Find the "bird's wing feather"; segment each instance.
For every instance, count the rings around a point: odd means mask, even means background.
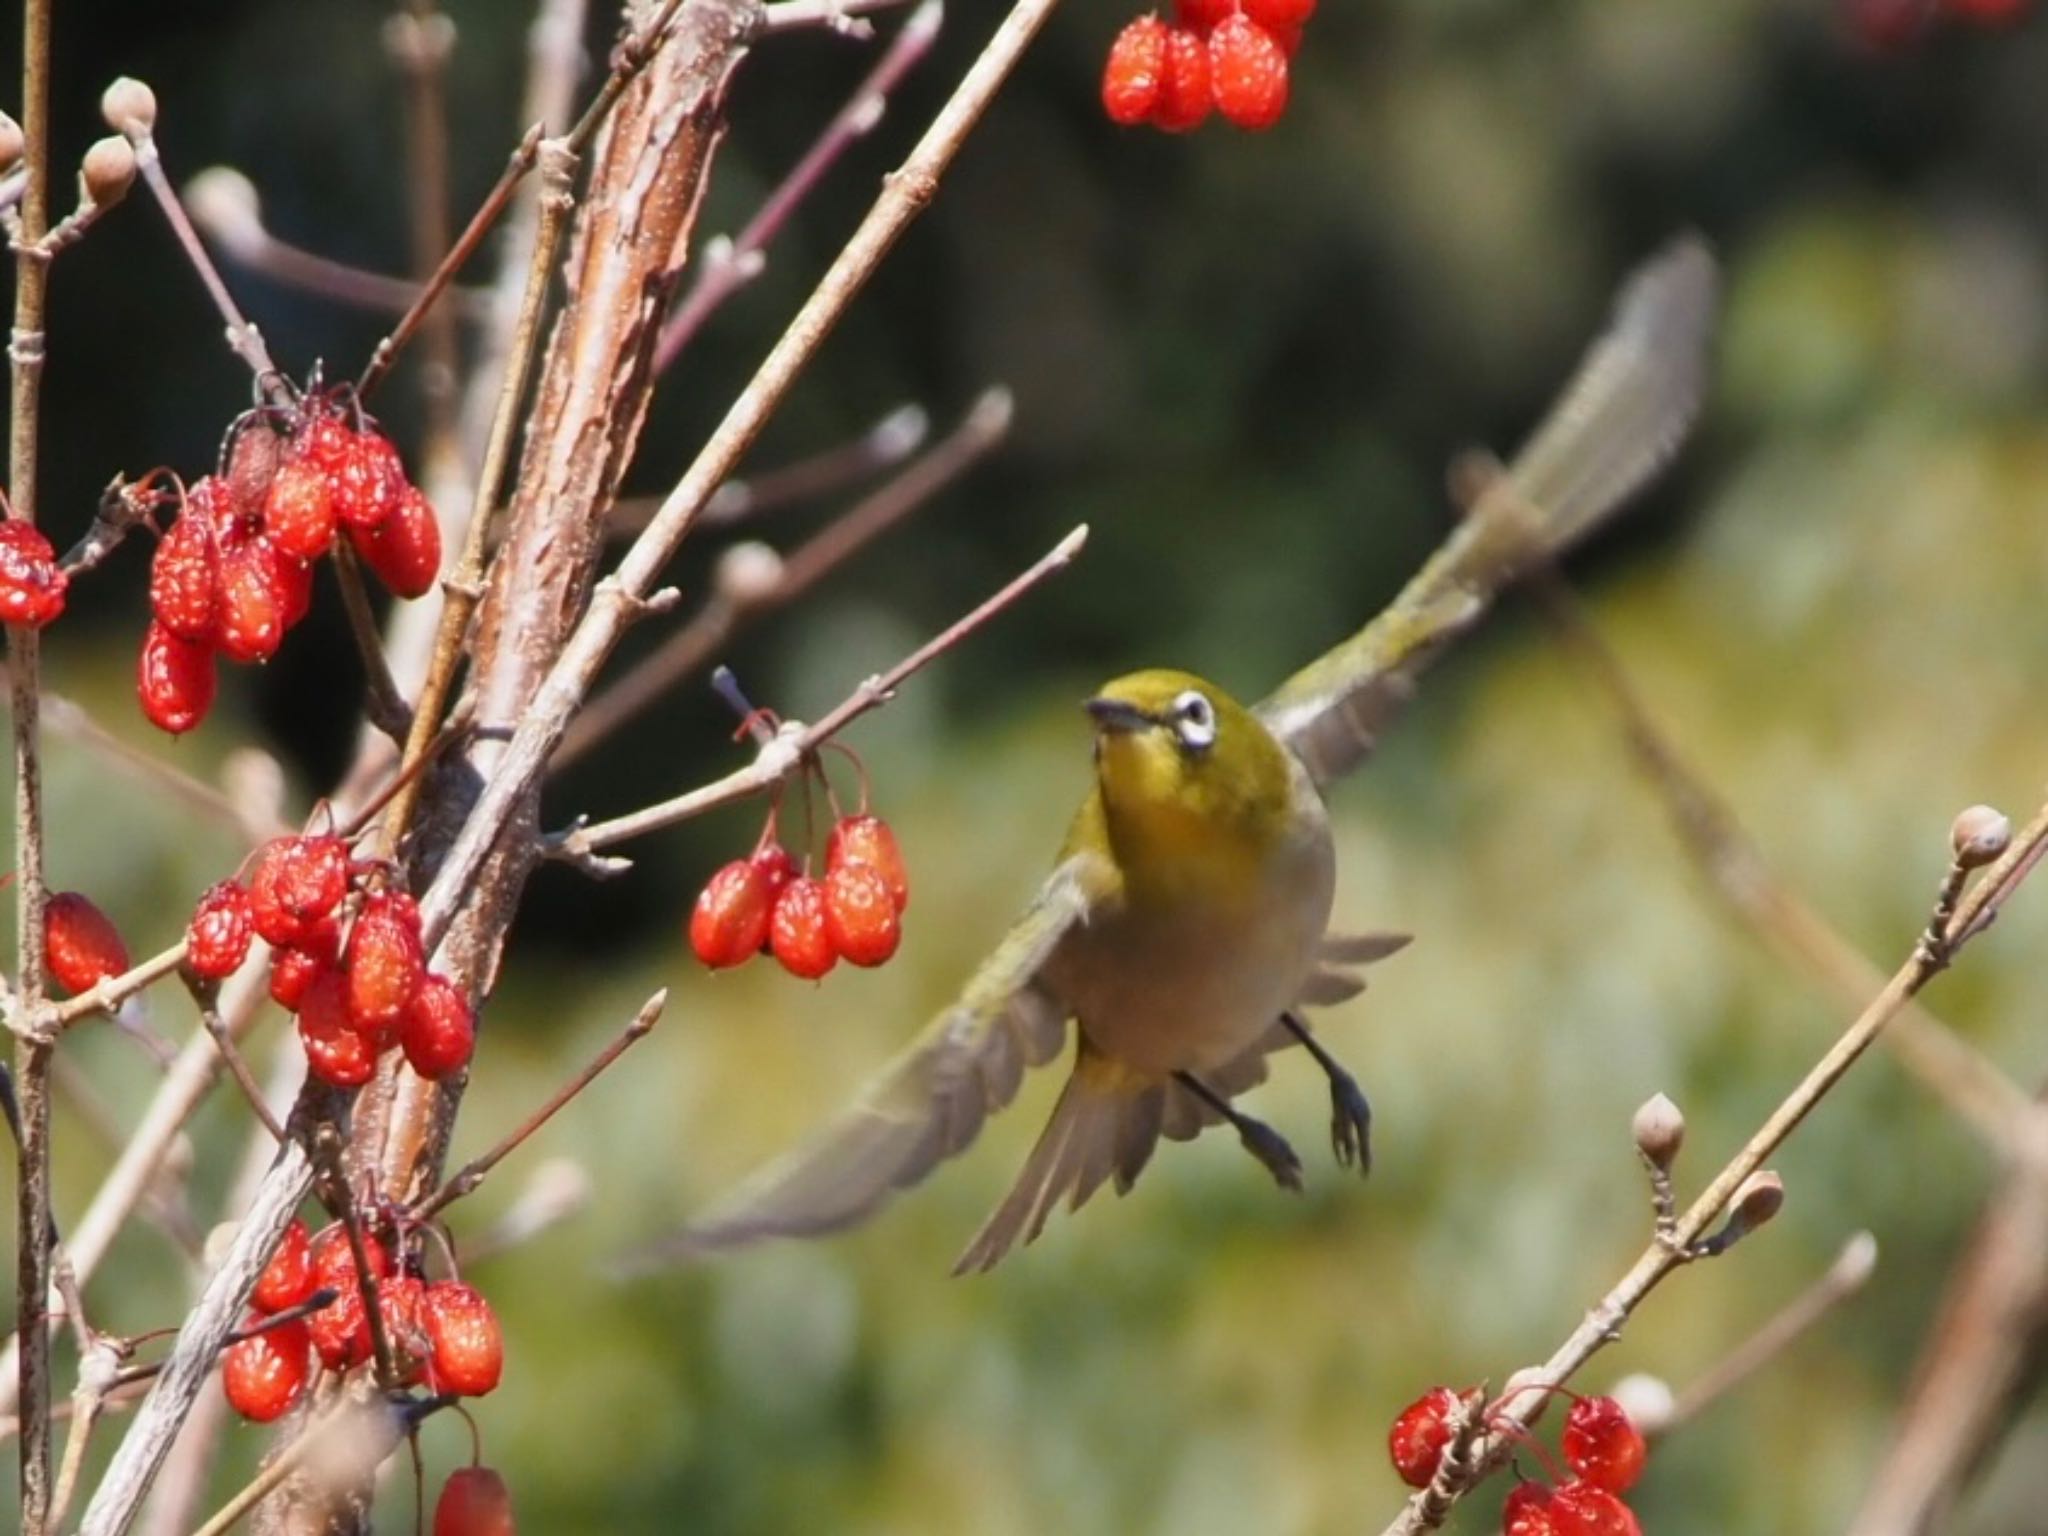
[[[1319,786],[1349,771],[1368,755],[1385,723],[1412,692],[1418,675],[1450,641],[1477,622],[1496,594],[1533,565],[1560,553],[1650,479],[1676,452],[1697,415],[1706,382],[1718,287],[1714,259],[1699,238],[1683,237],[1637,270],[1621,291],[1610,322],[1520,454],[1476,495],[1455,533],[1377,620],[1285,682],[1256,712],[1303,760]]]
[[[789,1154],[765,1167],[682,1232],[646,1250],[626,1265],[633,1270],[784,1236],[816,1235],[851,1226],[873,1214],[895,1192],[917,1183],[942,1161],[969,1146],[987,1116],[1014,1098],[1025,1068],[1044,1064],[1062,1051],[1069,1011],[1046,983],[1045,967],[1064,936],[1088,918],[1114,882],[1114,870],[1100,855],[1071,855],[1054,871],[1027,912],[974,974],[957,1001],[942,1012],[866,1086],[855,1102]]]

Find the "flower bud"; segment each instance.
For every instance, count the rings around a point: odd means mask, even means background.
[[[1772,1220],[1785,1203],[1785,1189],[1781,1178],[1773,1171],[1763,1170],[1753,1174],[1740,1186],[1733,1200],[1729,1224],[1746,1232],[1753,1231]]]
[[[0,112],[0,174],[11,171],[20,161],[25,150],[25,136],[18,122],[4,112]]]
[[[770,600],[782,582],[784,566],[781,556],[767,544],[757,541],[745,541],[732,546],[720,557],[715,570],[715,586],[719,594],[737,608],[746,608]]]
[[[134,151],[125,138],[107,137],[96,141],[87,151],[81,164],[80,177],[85,199],[96,208],[107,209],[120,202],[133,182],[137,169]]]
[[[153,130],[157,115],[157,101],[153,90],[145,83],[132,77],[122,76],[111,83],[102,94],[100,105],[103,118],[108,126],[121,134],[146,138]]]
[[[1951,829],[1951,844],[1955,861],[1962,868],[1973,869],[1990,863],[2002,855],[2010,844],[2011,826],[2009,818],[1988,805],[1973,805],[1957,815]]]
[[[1661,1092],[1654,1095],[1637,1110],[1632,1122],[1632,1132],[1636,1147],[1652,1165],[1661,1171],[1669,1171],[1681,1147],[1685,1132],[1685,1118],[1672,1100]]]
[[[1640,1434],[1647,1438],[1656,1436],[1669,1425],[1675,1410],[1675,1394],[1663,1379],[1647,1373],[1635,1373],[1625,1377],[1615,1383],[1609,1395],[1615,1400]]]

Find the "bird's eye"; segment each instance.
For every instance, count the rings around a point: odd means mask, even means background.
[[[1197,751],[1206,749],[1214,743],[1216,732],[1216,719],[1213,706],[1207,697],[1197,690],[1183,692],[1174,702],[1173,711],[1176,734],[1184,748]]]

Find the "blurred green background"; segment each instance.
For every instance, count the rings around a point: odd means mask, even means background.
[[[744,635],[729,658],[761,699],[807,714],[952,616],[1079,519],[1096,527],[1083,563],[853,733],[907,849],[916,889],[897,963],[807,987],[762,966],[709,980],[677,936],[696,885],[755,836],[751,808],[645,843],[632,876],[602,887],[543,872],[494,999],[456,1156],[485,1147],[662,985],[675,989],[660,1031],[453,1218],[458,1238],[482,1233],[544,1157],[575,1159],[597,1191],[584,1215],[474,1269],[511,1334],[506,1384],[477,1415],[530,1531],[1324,1533],[1379,1529],[1402,1496],[1383,1454],[1387,1424],[1426,1385],[1491,1379],[1548,1354],[1645,1241],[1648,1216],[1626,1122],[1659,1089],[1691,1116],[1686,1188],[1718,1166],[1828,1041],[1841,1013],[1726,922],[1628,768],[1610,717],[1527,611],[1512,606],[1441,672],[1366,773],[1341,789],[1340,926],[1411,928],[1420,939],[1322,1027],[1374,1096],[1379,1164],[1365,1185],[1329,1165],[1321,1078],[1291,1058],[1253,1101],[1306,1155],[1307,1197],[1281,1198],[1227,1137],[1169,1149],[1128,1200],[1101,1199],[986,1280],[950,1281],[948,1265],[1023,1158],[1054,1085],[1035,1082],[974,1150],[859,1235],[620,1287],[604,1261],[682,1218],[835,1105],[949,993],[1034,887],[1087,773],[1078,697],[1103,675],[1170,660],[1253,696],[1371,614],[1445,529],[1440,467],[1468,442],[1511,448],[1597,324],[1616,277],[1678,226],[1704,228],[1728,267],[1723,359],[1707,422],[1675,473],[1573,567],[1646,695],[1788,877],[1888,967],[1922,926],[1954,810],[1977,798],[2026,811],[2048,765],[2042,610],[2048,28],[1938,29],[1915,49],[1874,52],[1825,4],[1326,0],[1297,62],[1293,107],[1272,134],[1116,132],[1095,103],[1097,68],[1127,9],[1069,5],[758,450],[764,467],[846,438],[904,399],[948,422],[985,383],[1007,382],[1020,412],[1005,452],[799,610]],[[1990,1177],[1979,1146],[1886,1059],[1861,1066],[1777,1161],[1791,1195],[1780,1221],[1729,1259],[1678,1275],[1585,1381],[1647,1369],[1682,1387],[1815,1276],[1857,1228],[1880,1238],[1877,1280],[1777,1366],[1658,1450],[1635,1503],[1653,1536],[1840,1529],[1868,1479],[1938,1288]],[[274,233],[383,271],[406,264],[400,105],[369,4],[67,4],[58,17],[60,158],[101,133],[93,99],[115,72],[151,79],[173,178],[225,161],[255,180]],[[43,521],[73,535],[115,471],[200,467],[249,386],[141,195],[56,266]],[[282,756],[305,803],[346,760],[358,686],[331,596],[276,665],[235,675],[195,739],[151,742],[128,693],[147,559],[139,547],[90,580],[45,648],[52,682],[122,735],[203,776],[252,736]],[[956,5],[937,53],[663,388],[632,488],[668,484],[994,22],[995,7]],[[51,879],[100,899],[143,952],[174,938],[192,898],[238,859],[231,837],[141,797],[100,758],[61,742],[50,749]],[[842,38],[769,41],[744,66],[703,229],[736,229],[872,56]],[[2031,890],[1929,1000],[2024,1082],[2036,1080],[2048,899]],[[732,765],[723,709],[694,685],[552,790],[549,817],[625,810]],[[482,193],[516,134],[523,4],[469,0],[450,87],[460,209]],[[358,364],[377,323],[242,274],[235,286],[286,364]],[[138,1226],[91,1287],[97,1322],[136,1332],[179,1316],[190,1276],[158,1233]],[[2024,1417],[1955,1530],[2038,1533],[2048,1492],[2048,1419]],[[97,1025],[66,1046],[117,1123],[139,1111],[154,1070],[132,1043]],[[248,1123],[227,1097],[194,1124],[193,1208],[209,1223]],[[83,1208],[108,1153],[71,1107],[60,1122],[59,1217]],[[233,1428],[219,1491],[246,1475],[264,1435]],[[821,505],[748,529],[786,546],[830,512]],[[425,1436],[436,1466],[465,1453],[451,1419]],[[166,996],[153,1022],[181,1038],[192,1021]],[[715,539],[677,572],[702,592]],[[1491,1529],[1491,1493],[1455,1528]],[[414,396],[385,403],[403,442]]]

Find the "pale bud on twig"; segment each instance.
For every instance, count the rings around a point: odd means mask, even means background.
[[[783,559],[773,548],[759,541],[745,541],[732,545],[718,560],[714,574],[716,591],[736,608],[746,608],[772,599],[783,578]]]
[[[1634,1373],[1616,1381],[1610,1392],[1639,1432],[1648,1438],[1657,1435],[1671,1422],[1675,1409],[1675,1394],[1663,1379],[1647,1373]]]
[[[1659,1092],[1646,1101],[1636,1112],[1632,1122],[1634,1143],[1645,1159],[1658,1169],[1668,1172],[1682,1147],[1685,1131],[1685,1119],[1678,1107],[1668,1096]]]
[[[8,114],[0,111],[0,175],[12,170],[22,157],[25,150],[25,137],[18,122]]]
[[[1973,805],[1959,813],[1952,825],[1951,844],[1956,865],[1966,869],[1977,868],[1992,862],[2005,852],[2011,841],[2011,823],[2005,815],[1988,805]]]
[[[131,138],[147,137],[152,133],[157,116],[157,102],[153,89],[139,79],[123,76],[111,83],[103,93],[100,103],[103,119],[110,128]]]
[[[80,179],[84,200],[97,209],[111,208],[125,196],[137,173],[137,164],[133,148],[125,138],[109,136],[96,141],[87,151],[81,164]]]
[[[1729,1214],[1721,1229],[1698,1244],[1693,1253],[1698,1257],[1712,1257],[1724,1252],[1750,1233],[1771,1221],[1785,1203],[1785,1189],[1781,1179],[1774,1171],[1762,1170],[1750,1175],[1738,1189],[1731,1203]]]

